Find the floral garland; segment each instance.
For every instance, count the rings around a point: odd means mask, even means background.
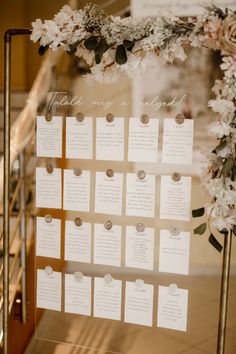
[[[208,162],[202,174],[202,182],[212,199],[211,203],[192,212],[192,217],[200,217],[207,213],[209,221],[200,225],[193,230],[195,234],[204,234],[208,227],[210,231],[209,242],[220,252],[222,247],[211,231],[212,226],[221,233],[226,234],[231,230],[236,236],[236,104],[236,13],[228,9],[224,11],[214,5],[205,9],[201,15],[195,18],[182,19],[174,17],[162,18],[132,19],[132,17],[124,18],[108,16],[96,5],[88,4],[83,9],[73,11],[67,4],[54,16],[53,20],[47,20],[43,22],[39,19],[32,23],[33,28],[31,36],[31,41],[40,43],[39,54],[43,55],[48,48],[55,50],[62,48],[67,53],[82,57],[89,64],[92,77],[99,81],[115,80],[124,72],[131,76],[137,70],[147,67],[152,61],[154,56],[160,56],[164,62],[172,62],[176,58],[185,60],[186,56],[185,49],[187,45],[198,47],[204,46],[210,49],[220,51],[222,58],[221,68],[223,73],[222,79],[215,82],[213,90],[216,96],[214,100],[209,101],[209,105],[218,116],[218,120],[210,125],[210,131],[217,138],[217,144],[208,157]]]

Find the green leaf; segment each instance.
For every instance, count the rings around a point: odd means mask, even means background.
[[[207,225],[208,224],[204,223],[200,225],[193,230],[194,232],[194,234],[202,235],[206,231]]]
[[[49,46],[40,46],[38,50],[38,54],[41,56],[43,56],[46,52],[48,50]]]
[[[69,46],[69,50],[67,52],[68,55],[74,55],[77,49],[77,48],[81,41],[79,40],[76,41],[76,42],[70,45]]]
[[[196,218],[194,217],[199,217],[203,216],[205,212],[205,208],[203,207],[193,210],[192,211],[192,217]]]
[[[236,236],[236,225],[234,225],[232,230],[234,235]]]
[[[70,45],[69,47],[69,51],[68,49],[67,54],[72,55],[74,55],[77,49],[77,46],[73,44],[74,45]]]
[[[124,40],[123,43],[123,45],[126,49],[131,51],[132,50],[134,46],[134,42],[128,40]]]
[[[100,54],[102,56],[110,47],[107,43],[105,39],[103,38],[102,37],[95,50],[96,55],[97,54]]]
[[[228,175],[230,171],[231,171],[235,164],[234,159],[233,160],[232,156],[231,156],[224,162],[222,170],[222,174],[227,175]]]
[[[95,56],[95,60],[96,64],[100,64],[102,58],[100,54],[96,53]]]
[[[209,243],[219,252],[221,252],[223,247],[222,246],[214,236],[215,235],[211,234],[210,235],[208,239]]]
[[[87,38],[84,43],[84,46],[89,50],[95,50],[96,46],[97,48],[98,42],[98,41],[96,37],[94,36],[90,36],[92,37]]]
[[[127,55],[125,47],[122,45],[118,45],[116,52],[115,59],[118,64],[121,65],[125,64],[127,61]]]

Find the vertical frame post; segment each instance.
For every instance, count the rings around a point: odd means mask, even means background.
[[[4,176],[3,180],[4,184],[3,193],[3,317],[2,321],[3,325],[3,354],[8,354],[8,349],[9,337],[8,339],[9,327],[9,258],[10,218],[10,144],[10,104],[11,82],[11,48],[12,36],[17,35],[29,35],[32,31],[28,29],[19,29],[11,28],[5,32],[4,39],[4,156]]]
[[[9,246],[10,224],[9,206],[10,202],[10,133],[10,93],[11,71],[11,33],[7,31],[4,37],[4,178],[3,201],[3,354],[8,354],[8,338],[9,316]]]
[[[218,333],[217,350],[217,354],[224,354],[225,352],[225,344],[226,330],[227,316],[228,294],[229,286],[230,264],[231,253],[232,237],[232,231],[231,231],[224,235],[223,263],[222,266],[221,293],[220,296],[220,310],[219,314]]]

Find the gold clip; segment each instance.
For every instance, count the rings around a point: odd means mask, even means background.
[[[108,123],[112,123],[114,120],[114,115],[112,113],[108,113],[106,116],[106,120]]]
[[[180,125],[181,124],[184,122],[185,118],[185,117],[182,113],[178,113],[180,114],[177,114],[175,118],[175,122]]]
[[[45,217],[44,218],[46,223],[51,223],[52,221],[52,216],[50,215],[45,215]]]
[[[174,182],[177,182],[181,180],[181,176],[180,173],[175,172],[173,173],[172,173],[171,177]]]
[[[145,225],[144,224],[140,222],[141,223],[137,223],[136,226],[136,228],[137,232],[142,233],[145,231]]]
[[[112,178],[114,176],[114,172],[113,169],[107,169],[106,172],[107,177]]]
[[[79,167],[75,167],[77,168],[74,168],[73,172],[75,176],[79,176],[82,175],[82,169]]]
[[[78,271],[79,272],[75,272],[73,275],[74,280],[77,282],[81,282],[83,279],[83,273]]]
[[[168,288],[168,291],[169,295],[174,295],[178,289],[178,286],[177,285],[173,283],[174,284],[170,284]]]
[[[169,230],[172,236],[176,237],[179,236],[180,232],[178,228],[174,227]]]
[[[144,124],[148,124],[150,119],[148,115],[146,114],[142,114],[140,118],[141,123]]]
[[[104,225],[104,228],[109,231],[110,230],[112,229],[112,225],[113,226],[111,221],[109,220],[107,220]]]
[[[45,116],[45,118],[47,122],[51,122],[53,116],[51,112],[49,111],[48,111]]]
[[[83,113],[80,112],[76,114],[75,119],[76,117],[77,122],[82,123],[84,121],[84,117]]]
[[[107,283],[107,285],[112,283],[113,279],[113,278],[110,274],[106,274],[104,277],[104,281],[106,285]]]
[[[82,224],[82,219],[80,217],[76,217],[74,220],[74,224],[78,227],[81,227],[83,223]]]
[[[48,174],[52,174],[54,169],[52,164],[50,163],[49,162],[46,166],[46,170]]]
[[[50,266],[46,266],[44,270],[45,270],[45,273],[49,276],[53,274],[53,268]]]
[[[137,288],[142,288],[144,284],[144,280],[140,279],[136,279],[135,284]]]
[[[137,178],[140,180],[144,180],[146,176],[146,174],[144,170],[141,170],[137,171]]]

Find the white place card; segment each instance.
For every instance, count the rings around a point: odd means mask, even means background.
[[[128,161],[138,161],[142,162],[155,163],[157,162],[158,147],[158,143],[159,119],[151,119],[146,123],[142,123],[141,118],[130,118],[129,123],[129,133],[128,156]]]
[[[121,263],[121,226],[117,225],[112,225],[112,229],[106,229],[103,224],[94,224],[94,264],[100,264],[120,267]]]
[[[173,233],[169,230],[160,229],[160,237],[159,260],[159,272],[166,272],[170,273],[183,274],[187,275],[189,272],[189,259],[190,237],[190,233],[188,232],[181,231],[177,234]]]
[[[156,179],[155,175],[146,175],[144,179],[139,179],[135,173],[127,173],[126,184],[126,215],[131,216],[154,217],[155,213],[155,201],[156,183]]]
[[[47,157],[62,158],[62,126],[63,118],[60,116],[53,116],[51,121],[47,121],[44,116],[38,116],[37,119],[36,147],[36,156],[41,157]]]
[[[95,203],[95,212],[98,213],[114,215],[121,215],[122,211],[122,206],[123,184],[123,174],[119,173],[114,173],[114,177],[108,177],[105,172],[96,172],[96,180]]]
[[[83,276],[79,279],[76,278],[76,274],[72,275],[73,274],[65,274],[65,312],[68,313],[78,314],[87,316],[91,316],[91,277]]]
[[[148,284],[144,284],[142,280],[137,280],[136,282],[132,282],[126,281],[125,302],[125,313],[124,322],[147,326],[152,326],[153,322],[153,303],[154,289],[153,285]]]
[[[160,286],[158,288],[158,313],[157,326],[159,327],[172,329],[186,332],[187,326],[187,320],[188,298],[188,289],[180,289],[176,288],[173,292],[170,285],[170,287]]]
[[[96,118],[96,158],[98,160],[103,160],[124,161],[124,118],[116,117],[112,122],[108,122],[106,118]]]
[[[113,279],[111,283],[107,283],[105,279],[101,278],[95,277],[94,282],[95,282],[94,295],[94,317],[110,319],[115,320],[121,320],[121,308],[122,286],[122,281]]]
[[[48,173],[46,168],[38,167],[36,169],[36,208],[50,208],[61,209],[61,169],[58,168],[54,168],[52,173]]]
[[[39,308],[48,309],[50,310],[61,311],[61,279],[62,277],[60,272],[57,272],[53,271],[52,274],[48,274],[45,270],[37,269],[37,305],[35,305]]]
[[[160,219],[167,219],[189,221],[190,219],[191,197],[191,177],[184,176],[183,175],[179,181],[173,181],[172,176],[164,175],[161,178],[161,186],[160,209]]]
[[[145,228],[144,232],[137,231],[135,226],[126,226],[126,238],[125,257],[125,261],[126,267],[129,267],[149,270],[153,270],[154,264],[154,228]]]
[[[60,259],[61,255],[61,220],[53,218],[50,222],[47,222],[44,217],[37,217],[36,224],[36,256],[55,258]]]
[[[91,172],[86,170],[82,171],[81,175],[75,175],[74,170],[66,169],[64,171],[64,198],[63,209],[66,210],[86,212],[89,212],[90,208],[90,178]]]
[[[66,158],[81,159],[92,159],[93,155],[93,122],[91,117],[84,117],[84,120],[80,122],[74,117],[67,117],[66,120]]]
[[[87,263],[91,263],[91,224],[83,222],[81,226],[77,226],[74,221],[68,221],[68,219],[65,223],[65,261],[73,261]]]
[[[164,119],[163,143],[162,154],[162,162],[172,164],[192,164],[193,140],[194,121],[190,119],[185,119],[183,123],[181,124],[176,123],[175,119],[167,118],[169,119]]]

